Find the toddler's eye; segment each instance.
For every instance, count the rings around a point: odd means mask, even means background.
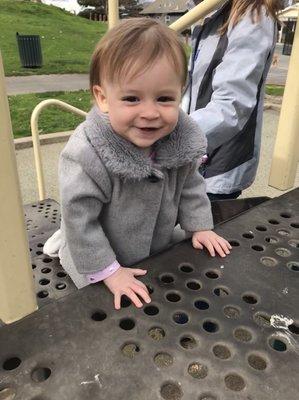
[[[162,96],[158,98],[158,102],[172,102],[176,100],[172,97],[168,96]]]
[[[139,100],[139,98],[135,96],[126,96],[122,98],[122,101],[131,102],[138,102]]]

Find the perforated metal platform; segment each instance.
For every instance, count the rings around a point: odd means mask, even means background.
[[[39,308],[48,303],[71,293],[76,290],[75,286],[62,268],[57,258],[52,258],[44,255],[42,250],[46,240],[59,228],[60,222],[60,205],[55,201],[51,199],[47,199],[41,202],[34,203],[24,206],[25,212],[25,219],[30,249],[32,266],[37,300]],[[235,216],[269,199],[265,197],[252,198],[236,200],[217,201],[212,203],[212,210],[215,224],[218,224]]]
[[[31,259],[38,305],[40,307],[52,301],[67,295],[76,290],[75,286],[71,280],[62,268],[57,258],[52,258],[44,255],[42,250],[46,240],[60,227],[60,205],[52,199],[48,199],[41,202],[27,205],[24,207],[25,211],[25,219],[30,249]]]
[[[178,400],[182,399],[207,400],[297,400],[299,391],[298,371],[299,361],[298,339],[299,335],[298,289],[299,265],[299,189],[258,206],[218,227],[217,232],[228,238],[233,246],[233,253],[225,259],[211,258],[205,253],[194,250],[189,242],[183,242],[164,252],[137,264],[148,269],[148,274],[143,280],[152,291],[152,303],[138,310],[125,300],[120,311],[113,310],[111,295],[102,284],[90,286],[48,304],[37,312],[17,323],[0,328],[0,392],[5,399],[27,400],[78,399]],[[38,245],[31,251],[38,251]]]

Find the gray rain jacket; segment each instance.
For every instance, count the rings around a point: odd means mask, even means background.
[[[204,175],[206,179],[207,192],[214,193],[230,193],[244,189],[251,185],[254,180],[257,169],[260,149],[264,91],[266,77],[270,67],[276,39],[276,25],[272,18],[262,9],[261,20],[254,24],[249,11],[233,29],[230,25],[226,34],[220,37],[218,31],[228,16],[231,5],[230,1],[220,9],[204,20],[203,25],[196,25],[193,31],[192,52],[190,64],[190,84],[184,96],[182,108],[197,122],[200,129],[206,136],[208,140],[208,153],[209,159],[204,171]]]
[[[116,260],[125,267],[137,262],[153,253],[163,250],[170,244],[175,226],[178,222],[184,230],[192,232],[212,229],[213,225],[210,203],[207,197],[204,180],[198,172],[199,161],[206,150],[206,139],[199,133],[197,124],[181,110],[178,123],[175,129],[169,136],[162,139],[155,144],[156,157],[154,162],[141,150],[114,132],[107,117],[96,108],[92,108],[85,121],[75,131],[61,154],[59,169],[62,221],[61,227],[62,243],[59,252],[61,263],[79,288],[88,284],[85,275],[102,270]]]

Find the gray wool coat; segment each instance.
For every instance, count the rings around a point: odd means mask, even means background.
[[[129,266],[154,253],[166,248],[171,242],[175,226],[179,223],[183,230],[190,232],[213,229],[213,223],[209,200],[206,193],[204,180],[198,171],[200,160],[206,149],[206,141],[195,122],[182,111],[180,111],[178,123],[173,133],[155,143],[155,158],[154,162],[143,151],[114,132],[107,117],[94,107],[87,116],[86,121],[79,125],[65,147],[60,157],[59,170],[62,221],[61,226],[62,239],[59,254],[62,265],[78,287],[87,285],[86,275],[104,269],[116,260],[123,266]]]

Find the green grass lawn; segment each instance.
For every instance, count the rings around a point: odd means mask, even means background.
[[[283,86],[270,85],[266,85],[266,94],[276,96],[283,96],[285,87]]]
[[[3,60],[5,73],[6,76],[17,75],[79,73],[84,73],[88,72],[89,63],[90,57],[95,45],[105,32],[107,28],[106,24],[101,22],[92,21],[76,16],[56,7],[37,3],[33,3],[27,0],[0,0],[0,48]],[[21,34],[39,34],[41,37],[41,42],[44,67],[35,69],[22,68],[20,63],[16,38],[17,31]]]
[[[30,122],[31,114],[35,106],[43,100],[52,98],[61,100],[85,111],[88,111],[91,107],[91,96],[89,91],[80,90],[82,91],[68,92],[50,92],[31,94],[9,96],[9,103],[12,122],[13,127],[14,137],[17,138],[31,135]],[[51,106],[42,111],[39,120],[39,128],[41,134],[48,133],[71,130],[75,128],[84,118],[79,117],[53,106]],[[266,85],[266,93],[269,94],[279,96],[283,96],[284,87],[271,85]]]
[[[82,110],[87,111],[91,108],[91,97],[90,92],[81,90],[82,91],[70,92],[59,92],[43,93],[9,96],[9,103],[14,136],[16,138],[17,138],[31,135],[30,120],[31,114],[35,106],[43,100],[52,98],[64,101]],[[71,130],[75,128],[78,124],[84,120],[83,118],[62,110],[54,106],[50,106],[42,111],[39,118],[39,126],[40,134]]]

